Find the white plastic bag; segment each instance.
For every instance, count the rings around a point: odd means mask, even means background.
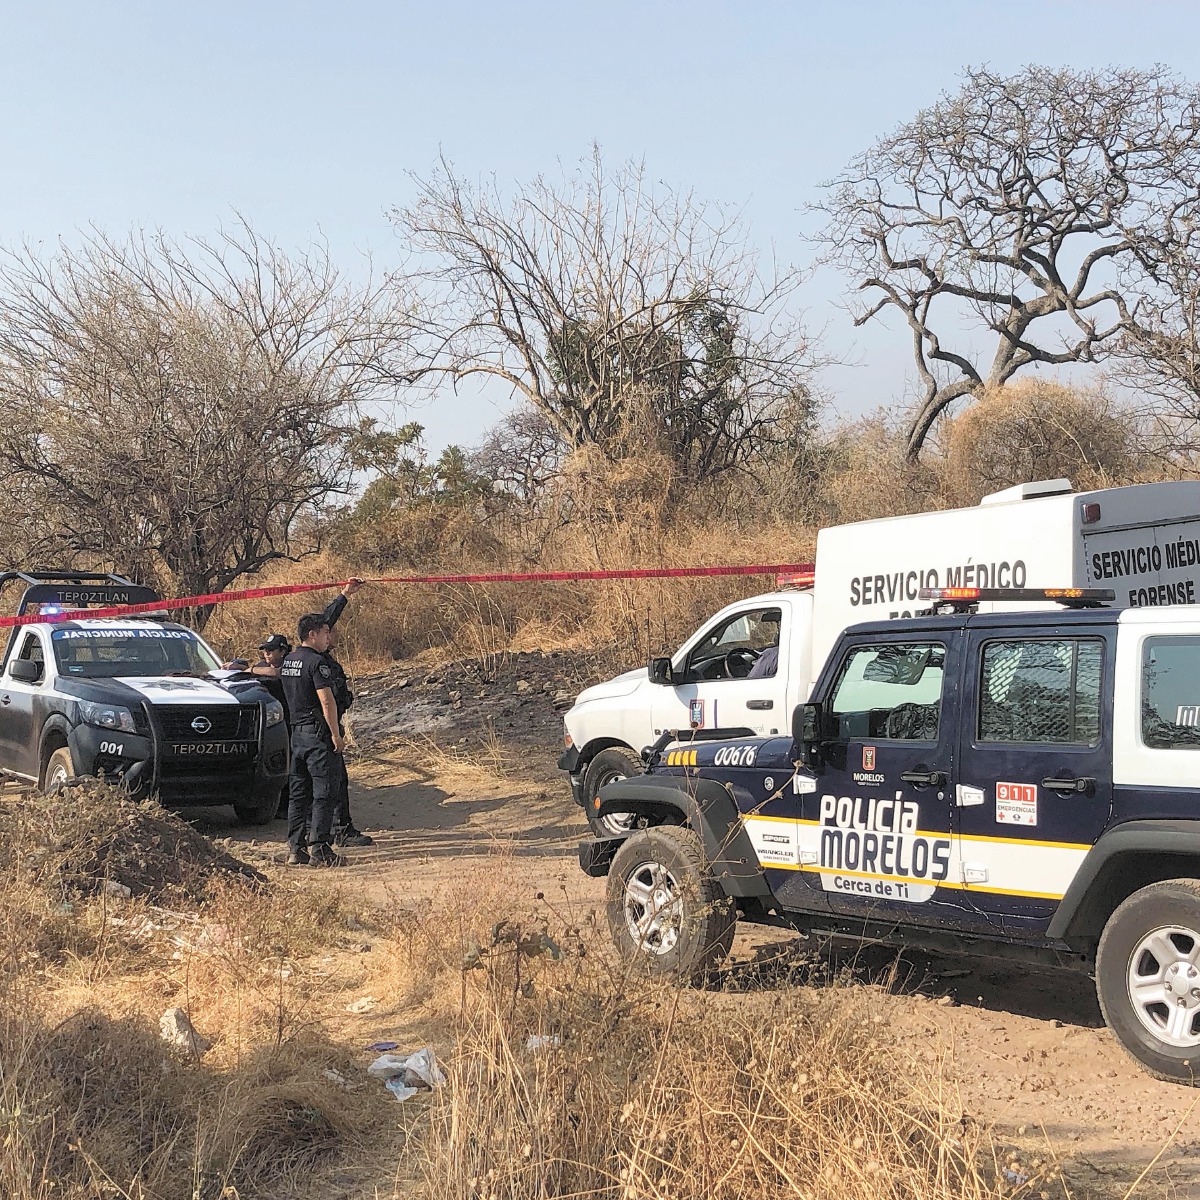
[[[445,1085],[446,1077],[437,1064],[432,1048],[427,1047],[408,1055],[388,1053],[380,1055],[367,1068],[368,1074],[383,1081],[386,1087],[402,1102],[421,1090],[437,1088]]]

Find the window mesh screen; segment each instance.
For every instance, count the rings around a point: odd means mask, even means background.
[[[1100,691],[1103,644],[1098,641],[1030,641],[994,642],[985,647],[982,672],[979,735],[981,741],[1031,743],[1092,744],[1098,739],[1100,724]]]

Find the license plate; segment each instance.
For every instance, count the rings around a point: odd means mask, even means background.
[[[220,757],[245,756],[250,752],[249,744],[238,742],[223,742],[212,742],[176,744],[171,744],[171,752],[178,757],[201,757],[205,756]]]

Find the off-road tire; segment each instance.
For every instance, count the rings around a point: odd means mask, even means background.
[[[609,813],[602,817],[596,817],[594,803],[600,788],[617,780],[641,774],[644,770],[642,764],[632,752],[623,748],[611,747],[600,752],[590,761],[584,776],[584,808],[591,829],[597,837],[605,838],[625,835],[638,827],[638,819],[633,813]]]
[[[1200,1082],[1200,880],[1178,879],[1154,883],[1131,894],[1111,915],[1101,936],[1096,957],[1097,992],[1104,1019],[1126,1052],[1149,1073],[1162,1080],[1197,1086]],[[1173,1033],[1167,1023],[1175,1013],[1186,1027]],[[1160,989],[1166,998],[1160,1003],[1153,999]],[[1135,993],[1134,979],[1145,981]],[[1161,1036],[1156,1036],[1154,1027],[1162,1022]],[[1167,981],[1159,990],[1157,980],[1161,977]]]
[[[737,909],[708,868],[701,839],[692,829],[683,826],[663,825],[634,832],[616,852],[607,879],[607,913],[612,936],[624,961],[651,976],[679,978],[702,985],[731,949]],[[650,903],[643,905],[636,894],[647,892],[661,900],[670,895],[671,905]],[[641,934],[635,932],[639,911],[645,921]]]
[[[66,747],[61,747],[52,753],[47,763],[43,777],[43,790],[48,793],[55,791],[64,784],[74,778],[76,774],[70,750]]]
[[[275,819],[280,803],[282,787],[271,786],[254,791],[244,802],[234,804],[234,811],[239,821],[246,825],[263,825]]]

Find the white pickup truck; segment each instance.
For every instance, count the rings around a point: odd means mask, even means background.
[[[1066,479],[1025,484],[985,497],[977,507],[887,518],[825,529],[818,533],[814,587],[803,590],[785,589],[740,600],[715,614],[671,655],[582,691],[565,717],[565,751],[558,765],[569,773],[573,795],[601,835],[627,832],[633,818],[621,812],[593,819],[591,801],[601,786],[641,770],[641,752],[665,731],[724,730],[729,737],[785,733],[795,705],[807,700],[815,675],[844,628],[861,622],[912,616],[920,610],[919,589],[952,587],[1029,588],[1104,587],[1114,589],[1118,608],[1200,602],[1200,483],[1187,480],[1075,493]]]

